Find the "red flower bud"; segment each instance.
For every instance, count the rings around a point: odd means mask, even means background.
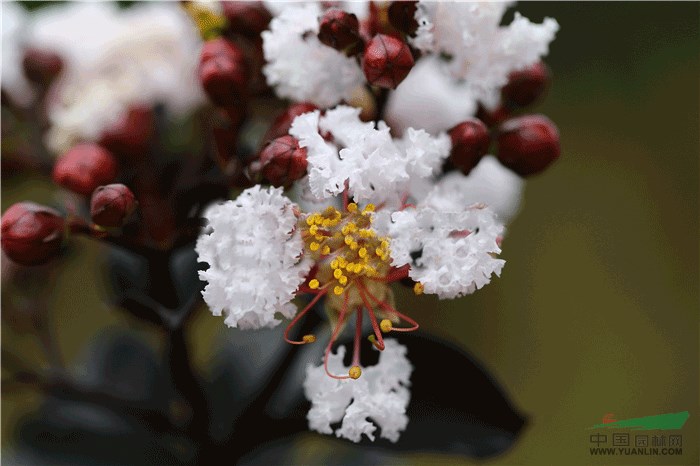
[[[64,228],[64,219],[58,212],[50,208],[30,202],[23,202],[12,205],[2,216],[1,223],[2,238],[1,239],[2,249],[9,258],[22,265],[38,265],[44,263],[56,255],[59,251],[63,240]]]
[[[285,111],[276,118],[266,133],[262,140],[265,143],[287,134],[295,118],[300,115],[312,111],[317,110],[316,106],[312,104],[303,102],[290,105]]]
[[[232,106],[241,100],[246,94],[248,79],[248,72],[244,54],[237,45],[222,37],[205,42],[200,56],[199,77],[205,91],[214,104],[220,106]]]
[[[325,12],[320,21],[320,29],[318,35],[318,39],[324,44],[337,50],[345,52],[349,56],[360,53],[362,50],[363,43],[359,34],[359,21],[355,15],[338,9],[332,9]]]
[[[480,120],[473,118],[460,123],[448,131],[452,141],[452,149],[450,155],[450,162],[465,174],[469,174],[472,169],[478,164],[481,159],[488,151],[490,143],[490,136],[487,128]]]
[[[547,65],[542,62],[538,62],[531,66],[522,70],[514,72],[509,75],[509,82],[502,90],[502,97],[504,101],[514,106],[523,107],[527,106],[537,101],[545,93],[550,81],[550,73]]]
[[[490,128],[497,126],[511,116],[511,110],[505,106],[501,105],[496,108],[492,110],[488,110],[481,105],[479,105],[477,110],[476,117],[484,123]]]
[[[253,37],[258,37],[262,31],[267,29],[272,16],[262,2],[254,1],[222,1],[223,15],[227,18],[229,24],[229,28],[232,32]]]
[[[388,9],[388,19],[391,25],[398,30],[406,34],[411,35],[415,33],[418,27],[418,23],[415,18],[415,13],[417,9],[417,1],[393,1]]]
[[[498,157],[502,164],[511,169],[522,176],[528,176],[541,172],[560,156],[560,143],[558,130],[553,122],[543,115],[529,115],[506,121],[500,128],[497,141],[498,145]]]
[[[50,51],[43,50],[35,48],[30,48],[25,51],[23,62],[23,67],[26,77],[31,81],[37,84],[44,85],[48,85],[61,71],[63,67],[63,61],[59,55]]]
[[[121,227],[136,208],[136,201],[134,195],[130,189],[122,184],[109,184],[111,185],[101,186],[96,189],[92,195],[91,202],[91,218],[95,224],[106,227]]]
[[[367,45],[364,53],[363,70],[366,77],[369,83],[375,86],[392,89],[395,89],[406,76],[414,65],[414,60],[408,45],[404,42],[394,37],[382,34],[378,34],[371,39]]]
[[[130,108],[127,113],[114,125],[103,132],[99,144],[103,146],[114,154],[128,158],[133,158],[148,152],[154,129],[154,119],[152,110],[148,107],[142,106],[136,106]]]
[[[299,142],[292,136],[286,135],[273,140],[261,151],[259,158],[263,176],[274,186],[288,186],[293,182],[301,178],[306,174],[307,164],[307,149],[299,146]]]
[[[88,196],[99,186],[113,182],[117,175],[117,164],[112,154],[101,146],[93,143],[83,143],[75,146],[61,156],[54,165],[53,174],[53,181],[63,187],[81,195]]]

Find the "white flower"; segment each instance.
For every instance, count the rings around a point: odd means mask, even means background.
[[[323,45],[318,39],[320,8],[318,4],[293,5],[283,9],[280,14],[271,21],[269,31],[262,32],[264,56],[267,62],[263,69],[268,84],[274,87],[278,96],[294,100],[311,102],[322,108],[330,107],[345,99],[350,99],[355,89],[364,83],[364,75],[355,59],[348,57],[333,48]]]
[[[409,276],[423,286],[424,292],[437,295],[443,299],[451,299],[471,293],[489,283],[493,273],[499,276],[505,261],[493,256],[502,252],[497,241],[503,233],[503,226],[496,221],[494,212],[482,205],[471,206],[455,212],[439,211],[432,207],[419,204],[416,208],[410,208],[392,213],[389,222],[386,216],[378,221],[378,229],[391,238],[390,247],[393,266],[398,267],[410,263]]]
[[[421,2],[416,12],[419,28],[411,43],[424,52],[439,53],[450,57],[446,67],[453,77],[465,80],[474,94],[488,107],[498,103],[498,90],[507,83],[507,77],[512,72],[529,66],[548,53],[548,48],[560,26],[553,18],[545,18],[542,24],[535,24],[517,13],[512,23],[506,26],[500,26],[500,21],[509,4],[504,2],[486,2],[482,3],[460,2]]]
[[[351,195],[358,201],[387,202],[395,205],[398,199],[408,191],[412,179],[429,177],[436,173],[449,153],[451,141],[445,133],[434,138],[422,130],[408,129],[403,139],[394,141],[385,122],[362,122],[359,117],[360,109],[339,105],[321,117],[318,111],[302,114],[295,119],[289,133],[299,139],[301,147],[307,147],[308,157],[309,184],[314,196],[321,198],[337,195],[343,191],[347,182]],[[332,135],[334,143],[329,143],[321,135],[321,131]]]
[[[387,339],[377,365],[364,368],[362,375],[358,380],[349,379],[339,380],[327,376],[322,365],[317,367],[308,366],[304,386],[306,397],[311,401],[312,406],[307,416],[310,429],[325,434],[333,434],[331,425],[342,421],[341,425],[335,432],[335,436],[346,438],[354,442],[359,442],[364,434],[371,440],[375,439],[375,433],[377,426],[381,428],[380,437],[396,442],[408,423],[406,409],[410,400],[410,393],[408,389],[413,368],[406,357],[406,348],[392,339]],[[336,354],[331,354],[328,361],[329,370],[339,373],[347,372],[349,368],[342,365],[346,347],[340,347]]]
[[[201,41],[191,20],[177,4],[171,3],[138,4],[121,12],[108,4],[69,3],[51,8],[34,18],[29,39],[31,46],[56,52],[64,58],[66,66],[48,101],[48,117],[51,124],[46,143],[56,152],[64,151],[78,140],[97,140],[103,133],[123,117],[131,106],[164,104],[173,115],[183,116],[205,100],[196,74],[198,55]]]
[[[208,282],[203,295],[213,314],[226,316],[225,322],[228,326],[246,329],[276,326],[280,321],[275,317],[277,312],[290,319],[297,311],[291,301],[310,268],[310,262],[301,259],[303,244],[296,228],[297,219],[291,201],[282,195],[282,190],[270,188],[265,191],[258,186],[246,190],[235,200],[211,207],[205,214],[208,223],[196,246],[200,262],[208,263],[210,268],[200,273],[200,278]]]
[[[421,128],[433,134],[444,131],[474,115],[477,108],[477,102],[466,84],[454,80],[445,72],[439,58],[435,56],[430,55],[418,60],[409,74],[389,96],[385,112],[387,122],[395,133],[399,135],[403,134],[408,127]]]
[[[512,220],[519,210],[525,184],[523,179],[505,167],[493,156],[487,154],[468,175],[464,175],[458,171],[454,171],[447,174],[439,181],[425,197],[419,198],[422,205],[430,206],[437,210],[451,212],[457,212],[472,204],[485,204],[497,214],[499,222],[507,224]]]
[[[23,7],[14,2],[5,2],[2,6],[2,66],[1,70],[2,88],[11,98],[14,103],[21,106],[29,105],[34,95],[33,91],[23,72],[24,42],[27,14]]]

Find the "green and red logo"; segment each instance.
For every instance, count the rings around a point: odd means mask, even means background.
[[[681,429],[689,417],[689,411],[683,411],[683,412],[655,415],[643,417],[619,420],[615,420],[613,414],[609,413],[604,416],[601,424],[594,425],[589,429],[610,428],[624,428],[632,430],[674,430]]]

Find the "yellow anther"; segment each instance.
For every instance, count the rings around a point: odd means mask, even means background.
[[[389,244],[388,241],[384,240],[382,240],[380,244],[382,249],[387,250],[389,248]]]
[[[316,251],[320,248],[320,244],[319,243],[314,241],[310,243],[309,247],[311,251]]]
[[[363,271],[364,267],[362,264],[358,263],[354,265],[354,273],[359,274]]]
[[[320,283],[317,279],[311,279],[309,283],[309,288],[313,289],[317,289],[319,287]]]
[[[348,263],[346,259],[342,256],[337,258],[339,266],[342,268],[344,268],[346,267]]]
[[[331,226],[332,221],[329,219],[323,219],[322,222],[322,226],[327,228]]]
[[[340,286],[335,286],[333,291],[335,295],[341,295],[344,291],[344,287]]]
[[[312,343],[316,341],[316,337],[312,334],[307,334],[302,337],[302,341],[305,343]]]
[[[382,257],[384,255],[384,251],[380,248],[376,248],[375,250],[375,254],[380,257]]]
[[[349,244],[349,246],[351,249],[352,250],[357,250],[359,246],[359,244],[357,242],[353,241]]]
[[[338,259],[333,259],[330,264],[331,268],[333,269],[337,269],[339,267],[339,263]]]
[[[349,272],[353,272],[355,264],[354,262],[350,262],[345,265],[345,269]]]
[[[348,280],[347,276],[344,275],[339,278],[338,277],[338,281],[342,286],[346,285]]]
[[[318,225],[320,225],[322,224],[324,219],[319,215],[317,214],[315,214],[314,223]]]
[[[371,204],[367,204],[364,208],[364,212],[374,212],[375,210],[375,205],[370,203]]]
[[[342,270],[340,269],[335,269],[333,273],[335,279],[341,279],[339,278],[343,276]]]
[[[416,282],[414,286],[413,290],[416,295],[420,295],[424,293],[424,285],[421,283],[420,282]]]
[[[361,376],[362,372],[361,368],[358,366],[353,366],[349,369],[348,373],[349,377],[353,379],[357,379]]]
[[[322,252],[323,255],[327,255],[330,254],[331,248],[330,250],[330,246],[326,245],[324,245],[321,252]]]
[[[352,244],[354,240],[353,240],[352,236],[348,235],[344,237],[344,242],[346,245],[350,245]]]
[[[314,225],[315,218],[315,214],[314,214],[307,216],[306,221],[307,225],[311,226]]]
[[[392,322],[388,319],[383,319],[380,323],[380,328],[383,333],[387,333],[391,331],[393,327]]]
[[[358,254],[360,258],[365,258],[367,255],[367,251],[365,247],[359,249]]]
[[[322,241],[326,238],[323,235],[319,234],[318,234],[314,236],[314,239],[318,241]]]
[[[318,226],[314,224],[310,226],[309,230],[310,234],[315,235],[317,234],[318,230]]]
[[[348,204],[347,209],[349,212],[353,213],[357,212],[358,208],[357,204],[353,202]]]

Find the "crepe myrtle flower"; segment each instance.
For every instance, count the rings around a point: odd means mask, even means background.
[[[256,186],[245,190],[237,199],[211,207],[205,214],[207,223],[196,247],[200,260],[210,266],[199,275],[207,284],[202,294],[214,315],[224,315],[227,326],[251,329],[279,325],[279,316],[292,319],[284,333],[286,342],[297,345],[313,343],[317,336],[308,333],[299,340],[289,339],[290,330],[322,297],[333,328],[321,367],[308,369],[305,390],[313,405],[308,416],[310,428],[323,433],[332,433],[331,424],[343,421],[335,435],[359,442],[362,433],[373,439],[374,426],[369,417],[382,428],[382,436],[395,442],[408,421],[405,415],[411,366],[400,343],[384,339],[386,333],[418,330],[418,323],[395,308],[391,283],[409,277],[415,281],[415,294],[430,293],[446,299],[467,295],[489,283],[493,274],[499,275],[505,262],[498,258],[503,228],[495,213],[482,204],[460,204],[444,200],[450,197],[436,177],[452,148],[448,134],[430,135],[422,130],[409,129],[402,139],[393,139],[386,124],[360,121],[360,109],[339,106],[322,114],[317,110],[296,117],[289,132],[307,152],[308,175],[303,181],[318,203],[324,200],[330,205],[315,212],[304,212],[278,188]],[[368,339],[381,354],[378,365],[363,369],[359,361],[365,312],[373,330]],[[355,320],[353,360],[349,367],[342,366],[343,348],[333,355],[332,348],[345,326]],[[291,300],[302,293],[313,297],[299,313]],[[451,178],[451,186],[458,190],[461,185]]]

